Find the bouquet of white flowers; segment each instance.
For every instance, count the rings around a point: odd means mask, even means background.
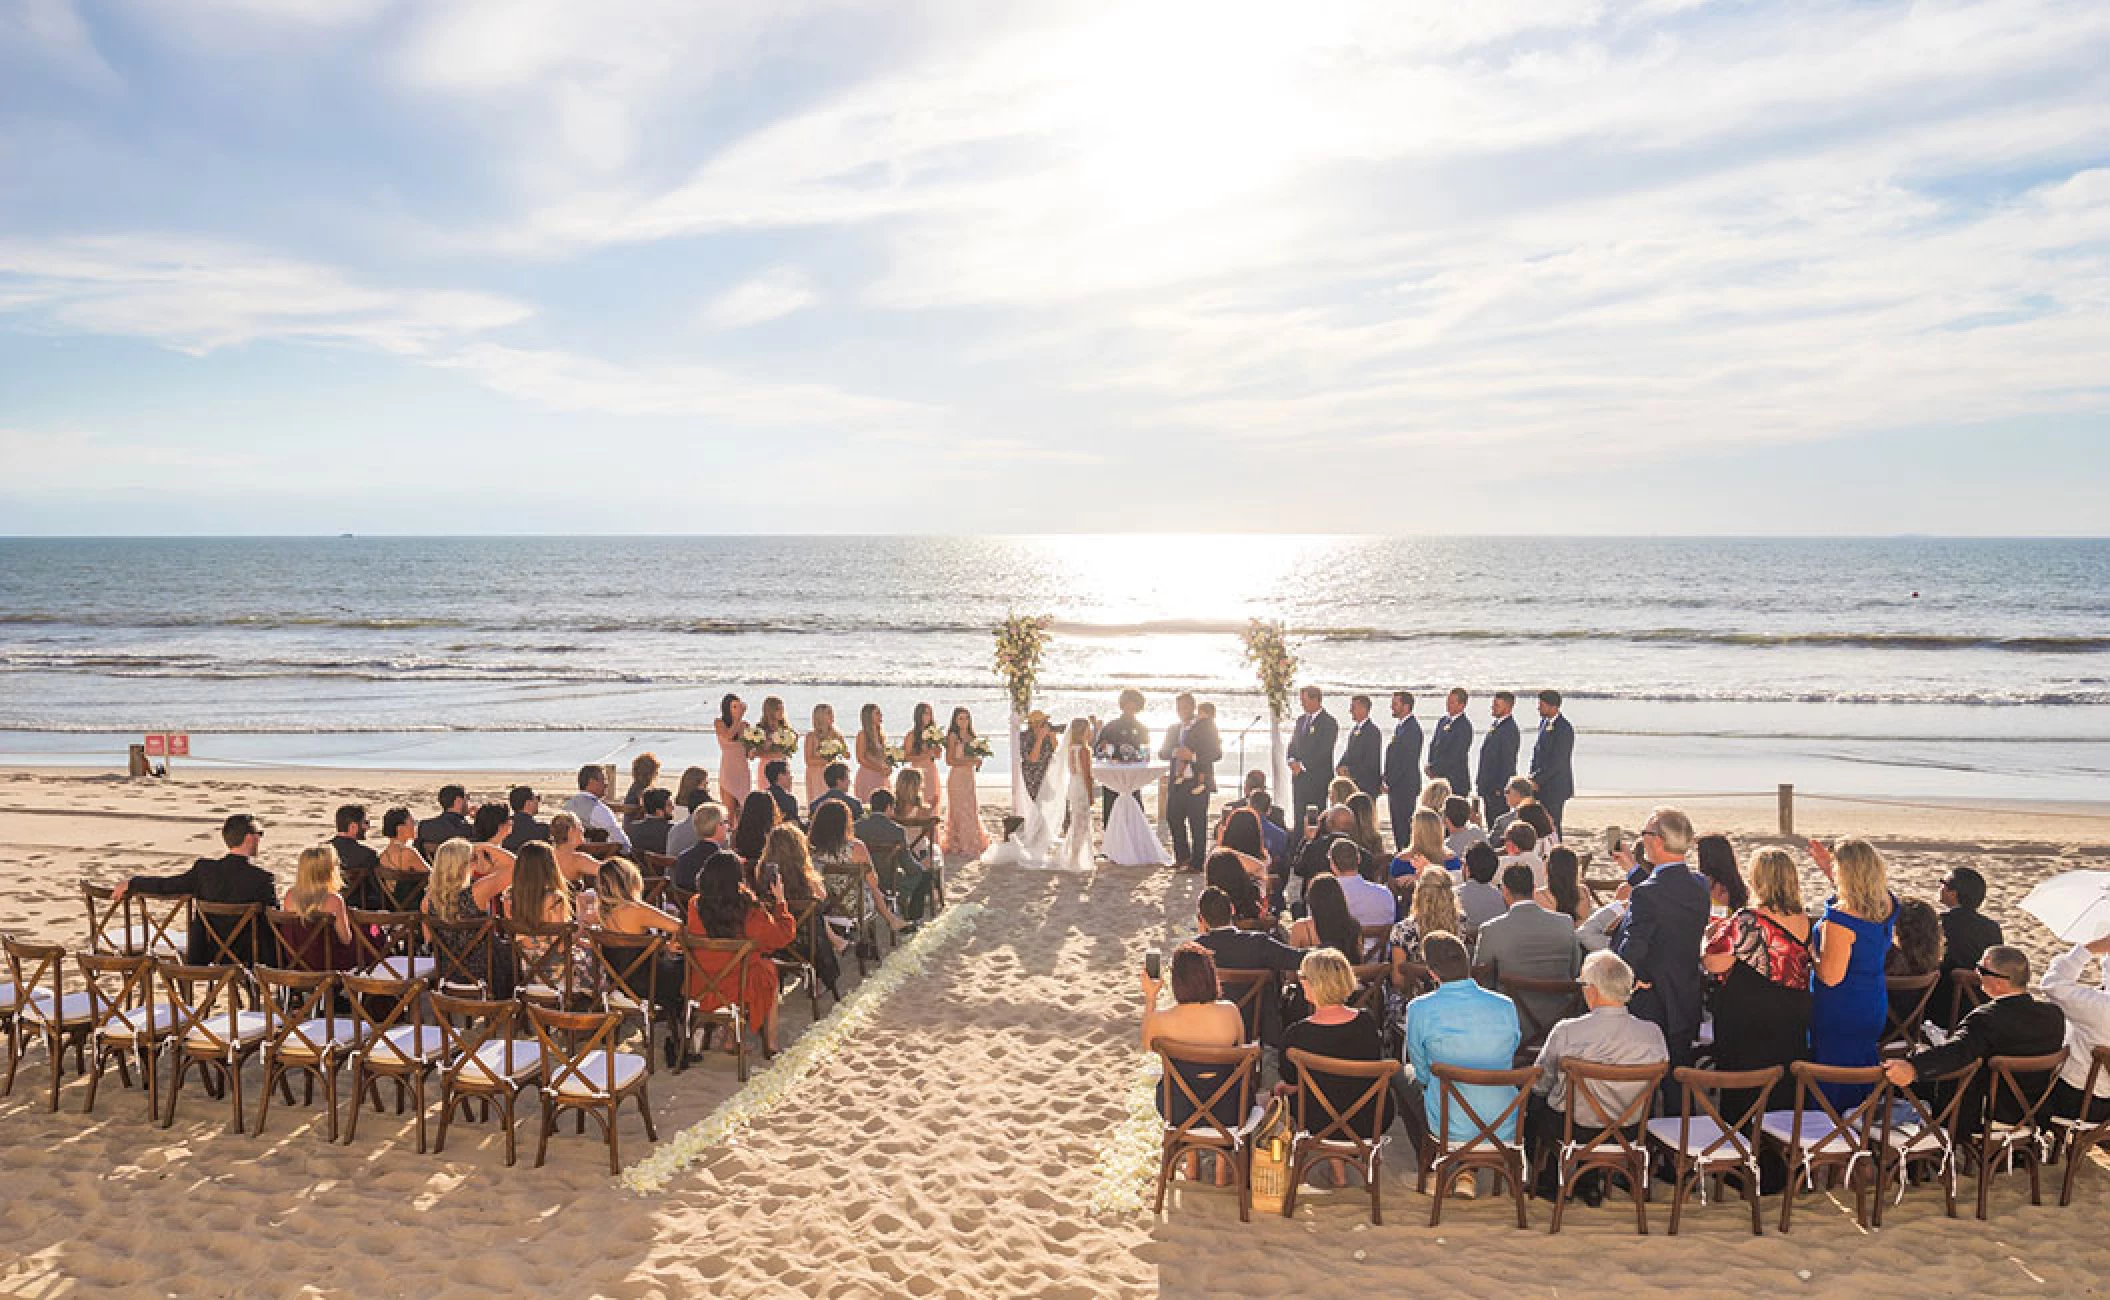
[[[935,724],[923,727],[918,734],[918,738],[925,750],[942,750],[945,743],[945,732]]]
[[[750,724],[744,728],[739,738],[742,745],[751,752],[761,749],[764,739],[763,734],[758,726]]]
[[[796,753],[798,745],[798,733],[786,724],[765,734],[768,747],[786,756]]]
[[[845,759],[849,752],[846,742],[839,738],[829,737],[815,742],[811,751],[814,757],[824,763],[831,763]]]
[[[977,760],[987,760],[993,756],[993,750],[990,744],[984,737],[974,736],[965,743],[965,751],[968,757]]]
[[[884,747],[884,756],[890,766],[899,766],[904,762],[906,757],[904,749],[900,746],[889,744]]]

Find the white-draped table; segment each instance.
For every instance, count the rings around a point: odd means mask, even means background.
[[[1116,793],[1102,840],[1102,853],[1114,864],[1132,866],[1165,866],[1171,863],[1170,855],[1160,844],[1144,813],[1140,800],[1131,796],[1164,777],[1168,770],[1164,764],[1094,762],[1093,774],[1098,783]]]

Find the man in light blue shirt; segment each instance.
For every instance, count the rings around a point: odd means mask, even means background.
[[[1423,938],[1424,961],[1441,983],[1436,990],[1413,1000],[1408,1007],[1405,1036],[1410,1078],[1406,1085],[1408,1101],[1420,1100],[1403,1111],[1411,1134],[1418,1140],[1441,1123],[1441,1089],[1431,1070],[1437,1064],[1476,1069],[1511,1069],[1521,1034],[1515,1006],[1509,998],[1480,987],[1472,980],[1470,958],[1461,939],[1439,931]],[[1484,1121],[1492,1121],[1515,1099],[1515,1089],[1461,1085],[1459,1092]],[[1460,1145],[1473,1137],[1478,1127],[1460,1106],[1453,1105],[1448,1128],[1449,1140]],[[1498,1132],[1508,1141],[1517,1138],[1515,1114]]]

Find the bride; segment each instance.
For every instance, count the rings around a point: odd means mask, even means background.
[[[1093,867],[1092,820],[1091,726],[1087,718],[1073,721],[1058,744],[1051,735],[1041,739],[1030,732],[1022,740],[1021,751],[1033,753],[1036,767],[1046,764],[1035,789],[1030,782],[1019,827],[983,856],[984,863],[1090,873]],[[1062,833],[1066,812],[1072,832],[1065,838]]]

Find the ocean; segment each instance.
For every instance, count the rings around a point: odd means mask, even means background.
[[[1249,617],[1279,618],[1290,628],[1304,669],[1344,719],[1350,694],[1413,690],[1426,728],[1450,685],[1468,688],[1476,729],[1496,688],[1518,692],[1529,751],[1530,693],[1556,686],[1578,731],[1576,771],[1583,793],[1765,792],[1784,781],[1813,792],[1860,796],[2072,800],[2103,798],[2110,753],[2110,540],[1393,538],[1139,535],[968,538],[832,537],[0,539],[0,763],[113,764],[142,729],[191,731],[195,766],[269,763],[465,771],[561,768],[653,749],[669,764],[716,763],[710,724],[722,693],[783,696],[800,731],[814,702],[832,702],[846,732],[864,701],[878,701],[898,736],[915,701],[967,706],[1003,751],[1004,698],[991,666],[991,629],[1009,611],[1055,616],[1041,699],[1054,716],[1109,711],[1122,686],[1147,693],[1146,721],[1162,727],[1179,689],[1217,700],[1231,764],[1265,759],[1266,717],[1237,636]]]

